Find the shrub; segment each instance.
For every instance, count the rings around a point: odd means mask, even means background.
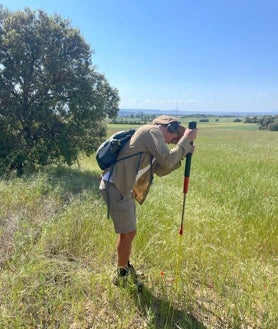
[[[270,124],[269,125],[268,127],[270,131],[278,131],[278,121],[276,121]]]

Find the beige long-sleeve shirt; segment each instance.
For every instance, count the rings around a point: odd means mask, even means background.
[[[159,127],[155,125],[146,125],[139,127],[128,143],[123,148],[118,156],[117,160],[124,158],[124,160],[116,162],[113,167],[108,169],[111,171],[111,179],[120,193],[124,196],[131,192],[132,192],[135,199],[141,204],[143,203],[147,195],[154,175],[163,176],[180,167],[181,161],[187,153],[191,151],[190,141],[186,137],[182,137],[179,141],[173,148],[169,149],[166,143],[165,143],[163,134]]]

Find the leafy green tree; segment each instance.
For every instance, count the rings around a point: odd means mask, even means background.
[[[278,116],[276,116],[266,115],[262,117],[258,120],[259,128],[259,129],[264,130],[270,130],[274,131],[276,130],[275,127],[277,125],[273,124],[278,120]]]
[[[110,86],[104,75],[97,72],[91,61],[93,52],[85,42],[78,30],[71,27],[70,22],[57,15],[49,16],[42,11],[32,11],[28,8],[13,13],[0,7],[0,170],[19,170],[36,165],[47,165],[53,163],[65,163],[70,165],[77,160],[80,151],[90,154],[95,150],[101,140],[106,134],[105,117],[113,118],[117,115],[119,100],[118,91]]]
[[[277,117],[276,121],[275,121],[271,123],[270,123],[268,127],[270,131],[278,131],[278,119]]]

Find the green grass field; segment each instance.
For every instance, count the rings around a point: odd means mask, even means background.
[[[195,143],[196,149],[192,162],[189,190],[186,199],[184,233],[181,237],[179,231],[182,211],[184,163],[180,169],[163,178],[156,177],[148,197],[143,206],[137,206],[138,220],[138,231],[135,241],[131,260],[137,270],[144,272],[144,289],[141,295],[131,290],[116,288],[111,282],[115,269],[116,259],[115,246],[116,238],[111,221],[106,218],[106,209],[98,191],[100,172],[94,158],[81,157],[79,167],[65,168],[50,168],[19,178],[0,179],[0,329],[43,328],[92,329],[115,328],[174,328],[181,329],[254,328],[269,329],[278,327],[277,301],[278,297],[278,136],[277,132],[261,131],[255,126],[221,120],[199,125],[199,134]],[[110,125],[109,133],[126,128]]]

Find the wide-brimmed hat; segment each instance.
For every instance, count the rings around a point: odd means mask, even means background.
[[[184,134],[185,129],[186,128],[181,125],[180,126],[180,121],[177,117],[165,115],[161,115],[153,120],[152,123],[155,125],[167,125],[174,122],[178,123],[178,127],[177,132],[178,135],[176,139],[171,142],[174,144],[176,144]]]
[[[152,123],[157,125],[161,124],[162,125],[167,125],[171,123],[176,122],[180,124],[180,120],[177,118],[173,116],[163,115],[162,115],[158,117],[153,120]]]

